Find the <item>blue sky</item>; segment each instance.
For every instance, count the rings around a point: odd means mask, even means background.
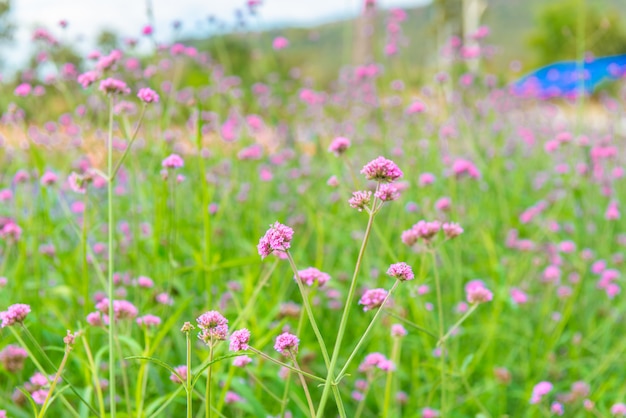
[[[15,45],[2,47],[2,55],[7,62],[19,65],[28,55],[30,44],[30,37],[34,28],[41,26],[53,29],[57,37],[73,41],[81,40],[76,45],[85,53],[92,48],[95,35],[103,28],[111,28],[126,37],[140,37],[141,27],[148,23],[145,0],[14,0],[12,13],[18,28]],[[234,10],[245,7],[246,0],[151,0],[156,22],[156,36],[159,41],[166,42],[171,39],[171,24],[175,19],[183,22],[182,33],[190,35],[208,32],[207,17],[212,15],[223,21],[234,21]],[[321,23],[358,15],[363,0],[264,0],[259,12],[258,23],[264,27],[287,26],[311,26]],[[378,0],[377,4],[382,8],[418,6],[430,0]],[[66,31],[62,34],[57,22],[63,19],[67,20],[69,25]]]

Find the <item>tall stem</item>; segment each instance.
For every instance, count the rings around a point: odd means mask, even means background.
[[[192,418],[192,389],[191,384],[192,380],[191,371],[191,343],[189,335],[189,331],[185,332],[186,336],[186,363],[187,369],[185,387],[186,385],[186,391],[187,413],[187,418]]]
[[[38,418],[43,418],[47,410],[49,403],[51,397],[58,381],[67,361],[71,347],[66,345],[64,356],[60,365],[53,379],[41,409],[37,417]]]
[[[391,397],[392,387],[394,382],[394,378],[395,374],[393,370],[388,370],[386,378],[385,393],[383,407],[383,418],[386,418],[390,416],[394,416],[394,414],[389,410],[394,408],[390,407],[391,401]],[[392,337],[394,338],[391,357],[391,361],[396,365],[399,363],[400,353],[400,337]]]
[[[438,311],[438,322],[439,328],[438,332],[440,345],[440,370],[441,392],[441,410],[442,416],[445,416],[446,410],[446,388],[445,365],[445,354],[444,331],[444,324],[442,300],[442,295],[441,286],[437,264],[436,254],[434,250],[431,251],[433,262],[433,266],[435,277],[437,299]]]
[[[113,239],[114,225],[113,202],[113,180],[111,176],[113,172],[113,110],[114,98],[110,93],[109,98],[109,119],[107,147],[107,169],[108,179],[107,186],[108,208],[108,297],[109,306],[108,308],[109,322],[108,349],[109,355],[109,388],[110,410],[110,417],[115,418],[116,414],[116,394],[115,373],[116,369],[115,365],[116,357],[115,340],[116,326],[113,303],[114,295],[113,277],[114,259]]]
[[[329,367],[330,361],[327,348],[324,341],[314,316],[309,302],[308,297],[294,261],[289,251],[286,252],[291,267],[297,280],[296,281],[300,291],[303,300],[303,304],[313,330],[320,346],[321,351],[327,368]]]
[[[298,374],[305,393],[305,398],[306,396],[308,407],[309,405],[310,416],[313,417],[316,415],[315,409],[312,400],[308,387],[308,386],[304,377],[302,374]],[[301,370],[294,354],[290,352],[290,356],[293,362],[295,367],[300,370]]]
[[[373,224],[375,213],[372,209],[369,214],[368,222],[360,250],[358,256],[348,294],[341,319],[336,341],[333,350],[332,356],[328,370],[326,381],[318,407],[317,414],[318,418],[322,417],[324,412],[324,408],[331,390],[336,384],[334,374],[334,370],[337,362],[342,341],[345,333],[350,310],[352,306],[358,276]],[[375,197],[372,207],[376,207],[377,200]],[[338,391],[334,393],[338,397]],[[336,401],[340,403],[340,398]]]
[[[206,394],[205,405],[206,403],[205,418],[211,418],[211,379],[213,366],[209,366],[207,370]],[[211,344],[209,348],[210,352],[209,357],[209,361],[212,362],[213,360],[213,343],[211,340]],[[188,369],[188,375],[190,372]]]

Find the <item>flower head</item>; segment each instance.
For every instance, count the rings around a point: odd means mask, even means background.
[[[263,258],[267,257],[274,251],[286,251],[290,248],[290,244],[294,233],[293,229],[276,221],[266,232],[264,236],[261,238],[257,247],[259,255]]]
[[[186,365],[180,365],[182,366],[175,367],[174,370],[177,373],[172,373],[170,376],[170,380],[175,383],[180,384],[187,380],[187,376],[188,370]]]
[[[25,359],[28,357],[26,350],[21,347],[13,345],[7,345],[0,353],[0,362],[6,371],[10,373],[14,373],[19,371],[23,368]]]
[[[394,181],[403,176],[402,172],[394,162],[383,157],[379,155],[379,157],[366,164],[361,171],[361,174],[364,174],[368,180],[373,180],[388,183]]]
[[[240,351],[249,349],[250,332],[248,329],[244,328],[233,332],[230,338],[230,342],[229,349],[232,351]]]
[[[463,228],[457,223],[449,222],[442,224],[442,229],[447,239],[452,239],[458,236],[464,232]]]
[[[219,341],[226,340],[228,332],[228,320],[222,316],[219,312],[213,310],[204,313],[196,319],[198,326],[201,330],[199,337],[202,340],[208,345],[214,341]]]
[[[402,281],[414,280],[414,274],[411,267],[407,264],[403,262],[391,264],[387,271],[388,275]]]
[[[365,292],[359,301],[359,304],[364,306],[363,310],[366,311],[374,309],[381,306],[386,298],[388,293],[384,288],[380,288],[366,290]]]
[[[126,94],[130,93],[130,88],[128,88],[125,82],[112,78],[108,78],[101,81],[100,84],[99,89],[105,93],[110,94]]]
[[[180,168],[184,166],[184,160],[179,155],[175,154],[171,154],[162,161],[162,167],[166,168],[167,169],[175,169]]]
[[[472,304],[477,303],[482,303],[490,301],[493,299],[493,293],[482,285],[476,285],[474,286],[470,286],[466,287],[467,301]]]
[[[374,195],[383,202],[397,200],[400,196],[400,192],[398,188],[395,184],[382,184],[378,189]]]
[[[149,88],[143,88],[138,91],[137,97],[143,102],[146,103],[158,103],[159,101],[159,95],[153,90]]]
[[[369,204],[371,200],[372,192],[370,191],[357,191],[352,193],[353,197],[349,199],[349,205],[353,208],[358,209],[356,210],[361,211],[366,208]]]
[[[328,149],[328,151],[333,153],[337,156],[341,155],[350,147],[351,143],[349,139],[344,137],[336,137],[331,143]]]
[[[0,312],[0,319],[2,320],[1,327],[2,328],[13,325],[16,323],[22,323],[26,317],[31,311],[30,305],[25,304],[15,304],[8,307],[7,311]]]
[[[308,286],[313,286],[316,282],[320,287],[330,280],[330,275],[310,266],[309,268],[302,270],[298,271],[298,275],[302,282]],[[297,281],[297,276],[293,278]]]
[[[533,389],[531,398],[530,403],[535,404],[540,402],[542,397],[549,393],[553,388],[553,384],[547,381],[542,381],[535,385]]]
[[[285,332],[277,337],[275,342],[274,349],[278,352],[286,356],[290,354],[296,354],[298,351],[299,339],[295,335]]]

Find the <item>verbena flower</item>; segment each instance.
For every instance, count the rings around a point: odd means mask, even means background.
[[[393,264],[388,268],[387,273],[390,276],[403,281],[414,280],[414,274],[411,267],[407,264],[403,262]]]
[[[30,305],[25,304],[14,304],[9,306],[7,310],[0,313],[0,318],[2,321],[1,326],[2,328],[13,325],[16,323],[22,323],[26,317],[31,311]]]
[[[303,283],[308,286],[312,286],[316,283],[321,287],[330,280],[330,275],[310,266],[309,268],[302,270],[298,270],[298,275]],[[294,280],[297,280],[297,276],[294,276]]]
[[[244,328],[231,333],[229,349],[232,351],[240,351],[249,349],[250,332],[248,329]]]
[[[333,153],[337,156],[340,156],[342,154],[350,147],[351,143],[349,139],[344,137],[336,137],[331,143],[328,149],[328,151]]]
[[[277,337],[275,341],[274,349],[278,352],[286,356],[290,354],[295,354],[298,352],[299,340],[295,335],[285,332]]]
[[[275,251],[287,251],[290,247],[294,232],[293,229],[278,222],[275,222],[266,232],[264,236],[261,238],[257,247],[259,255],[263,258],[268,256]]]
[[[362,297],[359,299],[359,304],[364,306],[363,310],[366,311],[374,309],[381,306],[386,297],[388,292],[382,288],[372,289],[366,290]]]
[[[354,195],[349,200],[349,205],[353,208],[358,209],[356,210],[361,211],[364,209],[370,204],[371,200],[372,192],[370,191],[356,191],[352,193]]]
[[[388,183],[394,181],[403,176],[402,172],[394,162],[383,157],[379,155],[379,157],[366,164],[360,172],[369,180],[373,180]]]
[[[159,101],[159,95],[153,90],[149,88],[143,88],[138,91],[137,97],[143,102],[146,103],[158,103]]]
[[[112,78],[108,78],[101,81],[100,84],[99,89],[105,93],[110,94],[126,94],[130,93],[130,88],[127,87],[126,83],[120,80]]]

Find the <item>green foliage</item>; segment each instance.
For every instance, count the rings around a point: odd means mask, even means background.
[[[589,51],[598,56],[602,56],[626,53],[626,31],[622,19],[617,10],[601,7],[597,3],[587,2],[581,6],[581,0],[563,0],[556,3],[552,3],[542,8],[537,19],[538,23],[535,30],[529,37],[528,42],[531,47],[535,51],[539,64],[547,64],[556,60],[571,59],[576,58],[578,38],[577,29],[581,11],[584,22],[584,43],[585,51]]]

